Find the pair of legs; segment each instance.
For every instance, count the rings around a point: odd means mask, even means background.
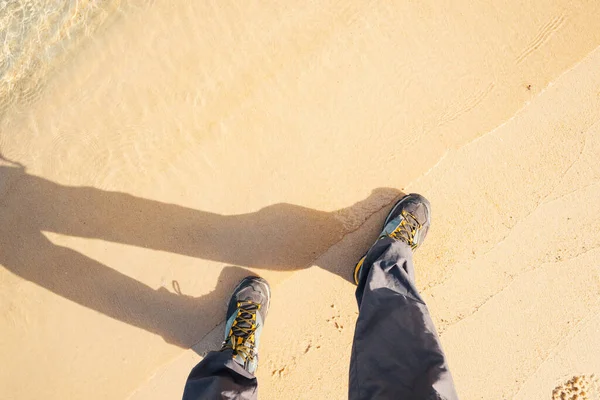
[[[359,311],[355,332],[350,365],[349,399],[457,399],[451,375],[434,326],[426,306],[414,285],[413,251],[423,242],[429,227],[430,218],[429,203],[422,196],[411,194],[403,198],[393,207],[384,224],[384,228],[379,238],[355,267],[356,295]],[[257,399],[257,380],[254,374],[256,368],[258,344],[270,297],[268,284],[260,278],[245,278],[234,291],[227,314],[226,337],[222,350],[209,353],[190,373],[183,394],[183,400],[216,399]]]

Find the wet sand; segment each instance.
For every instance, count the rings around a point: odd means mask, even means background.
[[[0,322],[4,340],[0,342],[0,356],[10,367],[0,372],[0,386],[8,398],[178,398],[190,367],[220,342],[225,301],[238,279],[253,272],[270,280],[274,297],[261,351],[260,398],[344,398],[347,388],[347,367],[356,311],[350,279],[353,264],[374,239],[389,207],[402,192],[420,192],[431,200],[434,214],[431,234],[416,257],[418,284],[430,307],[447,352],[461,398],[550,398],[573,378],[600,372],[597,338],[600,297],[599,211],[600,145],[600,31],[596,30],[600,7],[596,2],[475,5],[337,2],[306,5],[237,3],[163,5],[157,2],[135,7],[111,2],[95,28],[83,33],[50,60],[34,62],[18,85],[34,87],[29,97],[7,85],[0,128],[0,195]],[[31,385],[31,369],[44,370]]]

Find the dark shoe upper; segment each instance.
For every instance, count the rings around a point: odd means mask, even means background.
[[[225,335],[222,350],[231,349],[233,353],[233,358],[249,372],[254,373],[257,367],[260,337],[268,311],[270,300],[270,289],[266,280],[258,277],[246,277],[239,283],[231,297],[228,307],[226,319]]]
[[[378,240],[387,237],[403,242],[409,245],[414,252],[424,241],[430,226],[430,204],[428,200],[421,195],[413,193],[405,196],[396,203],[389,213],[384,223],[383,229],[379,236]],[[362,267],[365,261],[367,254],[364,255],[356,265],[354,271],[354,283],[358,284],[364,271]]]
[[[430,223],[430,204],[428,200],[421,195],[413,193],[405,196],[397,202],[388,215],[384,224],[384,228],[379,237],[388,236],[406,243],[415,251],[423,242],[429,229]]]

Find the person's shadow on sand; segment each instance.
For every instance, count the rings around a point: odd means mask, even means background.
[[[348,208],[333,212],[324,212],[285,203],[268,206],[254,213],[226,216],[94,188],[65,186],[28,174],[22,166],[0,166],[0,203],[4,209],[0,214],[0,263],[15,274],[67,299],[121,321],[160,335],[168,342],[188,349],[208,332],[202,317],[203,305],[224,302],[237,281],[250,272],[238,267],[224,267],[216,289],[206,296],[195,298],[163,289],[156,290],[74,250],[54,244],[44,236],[43,231],[86,238],[93,238],[169,252],[246,267],[262,268],[272,270],[295,270],[307,267],[348,232],[347,221],[355,219],[354,227],[375,211],[392,204],[402,193],[394,189],[376,189],[370,197]],[[342,274],[335,265],[319,265],[350,280],[352,266],[347,266]]]

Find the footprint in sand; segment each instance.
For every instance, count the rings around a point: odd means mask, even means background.
[[[596,380],[593,374],[589,376],[584,375],[576,376],[555,388],[552,393],[552,400],[596,400],[598,394],[596,390]]]
[[[331,304],[330,308],[331,306],[334,315],[329,319],[326,319],[326,323],[327,322],[335,327],[340,333],[343,331],[344,327],[341,322],[340,320],[341,314],[337,311],[337,307],[333,304]]]

